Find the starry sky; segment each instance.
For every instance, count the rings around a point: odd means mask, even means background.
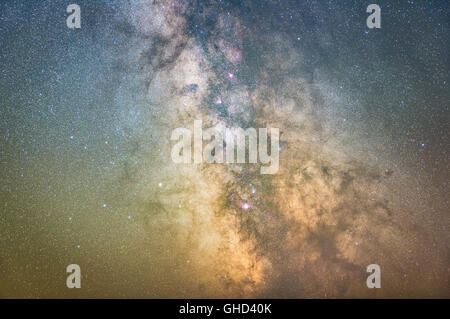
[[[449,122],[449,3],[445,1],[375,1],[381,8],[381,30],[366,27],[368,1],[222,0],[4,1],[0,2],[0,287],[1,298],[251,298],[381,298],[450,297]],[[280,129],[280,168],[276,175],[261,175],[257,164],[175,164],[171,159],[171,132],[178,127],[191,128],[195,119],[201,119],[207,128],[221,123],[230,127],[275,127]],[[78,263],[82,274],[82,289],[66,288],[66,266]],[[68,29],[66,7],[74,2],[81,6],[81,29]],[[381,266],[382,289],[367,289],[368,264]]]

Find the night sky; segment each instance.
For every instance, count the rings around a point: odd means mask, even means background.
[[[27,1],[1,0],[0,11],[0,298],[158,297],[183,298],[221,297],[320,298],[361,298],[450,297],[449,114],[450,96],[449,1],[383,1],[195,0]],[[171,158],[171,132],[178,127],[191,128],[195,119],[202,119],[205,128],[223,123],[229,127],[275,127],[280,129],[280,168],[275,175],[262,175],[257,164],[174,164]],[[82,274],[82,289],[66,288],[66,266],[78,263]],[[368,289],[366,267],[371,264],[381,265],[382,289]],[[66,7],[73,2],[81,6],[81,29],[68,29]],[[366,7],[373,2],[381,7],[381,29],[368,29]]]

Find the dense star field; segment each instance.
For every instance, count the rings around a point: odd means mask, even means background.
[[[0,177],[0,298],[142,297],[199,298],[207,297],[334,298],[450,297],[449,125],[450,121],[449,3],[445,1],[375,1],[381,8],[381,29],[369,29],[366,24],[368,1],[217,0],[0,1]],[[280,128],[279,169],[275,175],[260,174],[260,164],[175,164],[171,158],[171,131],[180,127],[192,129],[194,120],[202,120],[205,128],[220,124],[230,127]],[[78,263],[82,274],[82,289],[66,288],[66,266]],[[81,29],[68,29],[66,8],[71,2],[81,6]],[[382,289],[368,289],[366,267],[371,264],[380,264]]]

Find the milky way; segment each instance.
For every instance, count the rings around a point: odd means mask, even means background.
[[[66,25],[66,3],[59,1],[2,2],[0,6],[1,132],[0,297],[148,297],[193,298],[213,297],[328,298],[450,297],[449,214],[448,198],[449,154],[448,4],[406,1],[402,5],[381,0],[382,29],[367,29],[366,3],[359,1],[132,1],[77,1],[82,10],[82,27],[71,31]],[[280,162],[277,174],[260,175],[260,164],[175,164],[171,158],[171,131],[180,127],[192,129],[194,120],[202,120],[205,128],[223,124],[228,127],[280,128]],[[82,267],[82,289],[67,289],[65,267],[74,262]],[[368,289],[366,267],[371,264],[381,265],[382,289]]]

